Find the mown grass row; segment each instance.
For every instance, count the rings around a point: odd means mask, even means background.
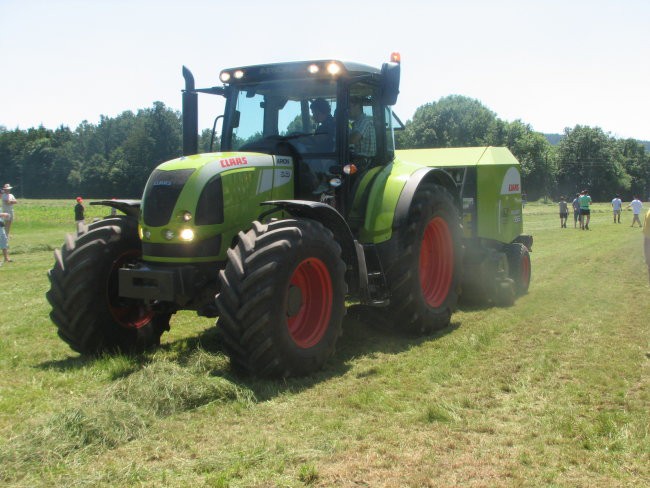
[[[650,399],[650,311],[642,299],[650,291],[642,258],[640,230],[611,223],[607,204],[596,206],[590,232],[560,228],[555,205],[527,205],[525,230],[535,235],[531,292],[509,308],[463,308],[454,315],[451,327],[434,336],[418,338],[377,327],[373,320],[350,311],[335,355],[324,370],[308,378],[283,381],[262,381],[233,374],[214,334],[214,321],[183,312],[176,316],[160,350],[135,357],[80,358],[56,337],[44,298],[51,252],[37,251],[17,254],[16,262],[1,268],[0,302],[6,305],[0,328],[0,482],[13,486],[374,486],[642,486],[650,481],[650,438],[648,422]],[[36,232],[16,224],[14,240],[56,247],[64,230],[74,230],[73,221],[50,225],[35,210]]]

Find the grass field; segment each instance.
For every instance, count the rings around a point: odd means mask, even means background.
[[[53,251],[74,228],[72,201],[20,201],[10,243],[13,262],[0,268],[0,486],[100,486],[318,487],[527,486],[612,487],[650,486],[650,289],[642,254],[642,232],[630,226],[632,213],[624,212],[624,224],[613,225],[608,204],[595,204],[590,231],[560,228],[555,205],[529,204],[524,211],[525,232],[534,235],[533,276],[529,293],[510,308],[464,309],[453,315],[451,327],[435,336],[415,339],[377,328],[348,315],[337,351],[325,370],[309,378],[273,382],[233,376],[215,338],[213,320],[177,313],[159,351],[136,357],[81,358],[57,337],[45,298]],[[86,206],[89,218],[103,216],[107,210]]]

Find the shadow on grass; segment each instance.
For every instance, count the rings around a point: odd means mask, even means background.
[[[106,353],[101,355],[80,355],[59,360],[45,361],[37,365],[38,369],[49,370],[53,370],[63,372],[97,366],[98,363],[114,362],[118,363],[109,368],[110,372],[109,376],[113,381],[128,376],[132,373],[137,371],[146,365],[152,362],[152,358],[150,354],[110,354]]]
[[[348,312],[343,322],[343,334],[338,340],[335,354],[327,362],[322,370],[306,377],[278,379],[263,379],[243,373],[231,368],[217,333],[217,327],[210,327],[197,335],[162,344],[158,349],[135,355],[104,355],[99,357],[79,356],[41,363],[39,368],[66,371],[97,366],[100,362],[118,363],[106,367],[110,370],[109,378],[114,381],[123,379],[158,360],[153,356],[161,352],[170,361],[184,368],[192,368],[199,362],[203,362],[210,376],[219,377],[253,393],[256,402],[260,402],[268,400],[285,393],[299,392],[334,377],[342,376],[350,370],[350,362],[356,358],[378,354],[399,354],[420,344],[437,339],[456,330],[460,324],[453,321],[448,327],[433,334],[421,336],[406,334],[391,327],[382,315],[382,310],[361,306],[348,307]]]
[[[221,377],[253,392],[256,400],[260,402],[268,400],[285,393],[296,393],[334,377],[344,376],[350,369],[350,363],[353,359],[376,354],[398,354],[420,344],[437,339],[456,330],[461,325],[457,322],[452,322],[448,327],[433,334],[422,336],[409,335],[387,326],[381,315],[381,310],[358,306],[351,306],[343,322],[343,333],[337,342],[336,351],[321,370],[305,377],[277,379],[264,379],[245,374],[231,368],[229,362],[224,362],[223,367],[212,371],[212,375]],[[195,337],[186,338],[163,346],[168,349],[180,349],[184,351],[176,358],[181,365],[187,363],[198,348],[212,354],[224,354],[217,332],[217,327],[211,327]]]

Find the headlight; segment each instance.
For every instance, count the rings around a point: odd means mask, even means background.
[[[175,233],[172,230],[168,229],[164,232],[164,238],[167,240],[171,240],[175,237]]]
[[[180,239],[184,241],[192,241],[194,238],[194,231],[191,229],[183,229],[180,234]]]
[[[339,74],[341,70],[341,66],[337,63],[331,62],[333,63],[328,64],[327,66],[327,70],[330,75],[335,75]]]
[[[192,219],[192,215],[191,212],[187,211],[186,211],[184,212],[183,212],[181,217],[184,222],[188,222]]]

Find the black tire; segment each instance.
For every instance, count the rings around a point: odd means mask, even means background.
[[[416,334],[429,333],[447,327],[458,300],[462,258],[461,229],[458,211],[448,191],[439,185],[423,184],[418,189],[410,205],[408,221],[401,229],[397,229],[390,243],[378,246],[390,293],[389,317],[394,326]]]
[[[519,296],[526,294],[529,288],[531,276],[531,263],[529,251],[523,244],[519,243],[508,244],[506,250],[506,254],[508,258],[509,270],[509,274],[514,282],[515,291],[518,297]]]
[[[503,307],[511,306],[515,300],[515,282],[510,277],[509,265],[506,253],[492,248],[469,248],[466,257],[462,287],[463,292],[462,299],[463,303],[472,305],[485,306],[493,305]]]
[[[228,251],[228,261],[225,269],[220,272],[220,292],[215,299],[219,312],[218,333],[234,368],[262,377],[281,377],[306,375],[321,369],[326,360],[334,353],[336,341],[341,334],[345,305],[346,284],[344,279],[345,265],[341,258],[341,249],[330,231],[318,222],[307,219],[287,219],[264,224],[255,221],[251,230],[246,233],[240,232],[237,245]]]
[[[115,217],[96,222],[84,227],[78,236],[67,235],[61,250],[55,250],[55,264],[48,274],[51,286],[46,296],[52,307],[50,316],[58,330],[58,334],[74,350],[83,354],[94,355],[107,352],[140,352],[148,348],[159,345],[162,333],[169,328],[170,314],[154,312],[146,308],[141,301],[118,297],[118,268],[130,262],[138,260],[141,255],[141,245],[137,233],[137,221],[128,217]]]

